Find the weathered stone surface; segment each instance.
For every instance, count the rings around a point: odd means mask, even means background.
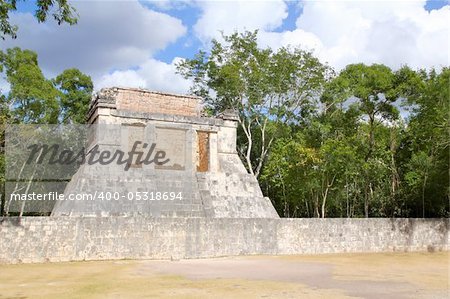
[[[117,217],[25,217],[20,220],[16,218],[7,218],[0,221],[0,263],[16,263],[76,261],[83,260],[201,258],[240,255],[268,254],[273,255],[311,254],[357,252],[428,251],[436,251],[449,250],[449,219],[388,219],[384,218],[368,219],[277,219],[189,218]]]
[[[89,123],[93,124],[90,148],[97,144],[101,150],[130,152],[135,141],[141,141],[149,144],[156,143],[156,151],[164,151],[170,162],[161,166],[155,165],[133,165],[125,172],[122,165],[83,165],[73,177],[64,194],[89,194],[93,195],[106,194],[119,196],[118,200],[68,201],[57,202],[51,216],[134,216],[139,215],[157,217],[253,218],[278,218],[278,215],[269,199],[264,197],[254,176],[248,174],[236,151],[236,138],[237,120],[231,111],[227,111],[217,118],[204,117],[201,113],[201,99],[197,97],[167,94],[131,88],[110,88],[102,90],[93,97],[89,114]],[[172,201],[128,201],[129,197],[136,197],[136,192],[146,192],[153,195],[159,192],[171,192],[182,195],[182,200]]]

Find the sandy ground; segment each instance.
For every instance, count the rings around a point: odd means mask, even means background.
[[[347,254],[311,256],[261,256],[171,261],[114,261],[13,265],[0,265],[0,299],[13,298],[204,298],[372,298],[450,298],[449,287],[450,261],[448,252],[434,253]]]

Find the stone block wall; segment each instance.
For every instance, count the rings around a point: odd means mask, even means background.
[[[3,219],[0,223],[0,263],[20,263],[126,259],[177,259],[202,258],[241,255],[280,255],[361,252],[422,251],[436,251],[449,250],[449,219],[443,219],[246,219],[224,218],[160,218],[138,217],[24,217],[20,221],[16,218]]]
[[[126,88],[120,88],[120,92],[117,93],[116,100],[116,109],[128,111],[135,111],[151,113],[155,113],[175,115],[192,116],[200,116],[200,98],[191,96],[167,94],[156,92],[151,92],[140,89]]]

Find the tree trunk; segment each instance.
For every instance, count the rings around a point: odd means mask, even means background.
[[[256,121],[258,124],[260,128],[261,134],[261,143],[260,154],[259,158],[258,163],[254,171],[254,175],[258,178],[260,174],[262,167],[267,156],[269,150],[274,139],[273,135],[269,141],[267,145],[266,144],[266,130],[268,119],[266,118],[265,117],[264,122],[262,126],[257,118]]]
[[[334,183],[334,182],[336,175],[334,175],[330,183],[329,183],[327,178],[326,180],[326,187],[324,192],[322,195],[322,202],[321,211],[322,213],[321,218],[325,218],[325,211],[326,203],[328,195],[330,189]]]
[[[373,188],[372,183],[369,183],[369,191],[367,199],[365,203],[365,218],[369,218],[369,201],[370,203],[373,197]]]
[[[308,219],[310,216],[309,207],[308,206],[308,202],[306,198],[305,199],[306,212]]]
[[[34,167],[32,175],[29,180],[25,191],[25,194],[28,194],[29,190],[34,178],[36,171],[36,167],[38,161],[39,161],[41,154],[42,156],[43,151],[43,147],[42,147],[39,153],[39,154],[36,159],[36,164],[34,164]],[[22,201],[22,202],[19,214],[19,218],[21,218],[23,215],[25,205],[26,201]]]
[[[8,216],[9,214],[10,206],[12,201],[12,197],[11,194],[15,194],[16,192],[20,191],[19,186],[19,182],[21,178],[22,174],[26,164],[26,160],[22,165],[18,175],[17,178],[14,189],[10,195],[10,198],[8,199],[5,197],[5,211],[4,209],[5,216]],[[5,191],[5,195],[6,197],[6,189]],[[39,156],[40,158],[40,153]]]
[[[320,218],[319,208],[318,199],[318,194],[319,193],[315,194],[314,199],[314,203],[315,213],[317,218]]]
[[[283,210],[284,217],[289,218],[290,214],[289,216],[289,205],[288,205],[286,200],[284,198],[284,212]]]
[[[264,124],[263,122],[262,126],[258,119],[252,120],[253,119],[248,120],[248,124],[245,123],[245,118],[239,117],[239,122],[246,136],[247,140],[247,149],[245,155],[245,163],[249,172],[254,175],[257,179],[260,174],[266,158],[271,147],[274,137],[272,136],[266,145],[266,130],[268,119],[264,119]],[[256,167],[253,166],[252,161],[253,136],[251,130],[251,124],[255,121],[259,125],[261,132],[261,142],[260,155],[259,155]]]
[[[422,218],[425,218],[425,189],[427,181],[428,175],[426,174],[424,178],[424,181],[422,185],[422,195],[421,193],[422,197]]]
[[[366,187],[364,199],[364,212],[365,218],[368,218],[369,204],[369,192]]]
[[[350,213],[349,208],[349,197],[348,184],[348,180],[346,175],[346,186],[345,184],[346,190],[346,214],[347,218],[350,218],[349,213]]]
[[[321,210],[322,213],[321,218],[325,218],[325,208],[328,192],[328,188],[326,188],[326,191],[324,196],[323,197],[322,205]]]
[[[246,125],[245,120],[245,118],[243,118],[239,117],[238,119],[239,123],[241,126],[247,139],[247,149],[245,155],[245,162],[249,173],[254,175],[253,167],[251,161],[251,151],[253,144],[251,129],[251,121],[249,121],[248,125]]]

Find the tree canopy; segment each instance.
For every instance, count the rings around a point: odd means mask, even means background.
[[[0,53],[0,72],[4,74],[6,80],[10,86],[9,92],[0,94],[0,195],[4,195],[5,169],[5,159],[3,150],[5,145],[5,125],[10,124],[48,124],[71,123],[85,123],[93,88],[92,79],[77,69],[66,69],[54,79],[46,79],[38,63],[38,57],[36,53],[30,50],[23,50],[19,48],[12,48]],[[4,204],[4,200],[0,205],[0,211]]]
[[[192,59],[187,59],[178,66],[178,71],[192,81],[192,93],[204,97],[210,114],[216,114],[231,108],[239,113],[238,149],[250,173],[257,175],[264,193],[271,198],[280,215],[288,217],[444,217],[449,215],[449,94],[449,67],[439,70],[413,70],[406,66],[394,71],[382,64],[365,65],[361,63],[348,65],[336,75],[309,52],[297,48],[263,49],[257,46],[257,31],[223,36],[223,41],[213,40],[210,52],[201,51]]]
[[[69,4],[67,0],[37,0],[36,2],[34,15],[38,22],[46,22],[50,14],[58,24],[67,23],[72,25],[77,23],[77,17],[75,9]],[[17,0],[2,0],[0,3],[0,36],[3,40],[8,36],[14,39],[17,37],[18,26],[10,23],[10,13],[17,10]]]
[[[186,77],[193,80],[192,92],[204,98],[212,114],[220,113],[227,109],[231,109],[237,112],[239,116],[240,129],[244,134],[246,141],[240,144],[240,153],[250,173],[259,176],[272,144],[277,135],[284,125],[301,121],[302,115],[307,114],[314,101],[317,100],[328,74],[329,68],[321,63],[311,53],[300,49],[282,48],[276,51],[269,48],[263,49],[259,48],[257,42],[257,32],[248,32],[241,34],[236,33],[229,36],[223,36],[224,42],[213,40],[210,54],[201,51],[194,59],[184,61],[178,65],[178,71]]]
[[[32,124],[47,123],[53,124],[60,123],[84,123],[91,96],[93,89],[93,84],[91,78],[81,72],[77,69],[68,69],[64,71],[53,80],[46,79],[38,63],[37,54],[30,50],[23,50],[19,48],[6,49],[6,52],[0,52],[0,70],[5,73],[7,82],[10,84],[10,90],[8,94],[2,98],[3,113],[9,115],[9,122],[14,123],[28,123]]]
[[[388,68],[377,65],[367,66],[359,64],[348,66],[328,83],[322,98],[324,105],[309,116],[310,120],[307,126],[291,126],[292,135],[277,140],[262,174],[262,184],[267,195],[274,199],[277,208],[284,216],[323,217],[448,217],[449,213],[449,101],[450,71],[445,67],[439,74],[434,70],[427,72],[422,70],[414,71],[406,67],[394,72]],[[404,122],[400,116],[399,109],[410,114]],[[371,83],[366,83],[367,73],[372,73]],[[377,80],[382,88],[376,86]]]

